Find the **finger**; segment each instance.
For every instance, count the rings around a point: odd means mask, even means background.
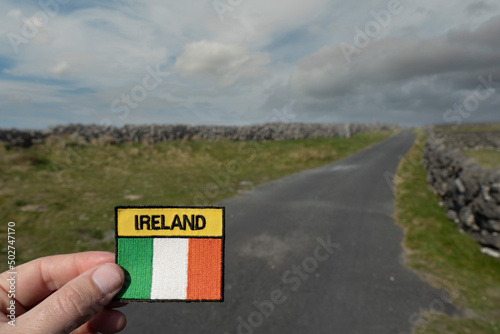
[[[11,306],[11,301],[13,300],[12,298],[15,294],[16,289],[14,288],[8,290],[4,290],[4,289],[1,285],[0,288],[0,317],[5,316],[5,314],[10,314],[9,306],[10,308]],[[16,303],[15,306],[15,315],[18,316],[25,313],[25,309],[20,303]],[[2,279],[1,276],[0,279]]]
[[[16,284],[18,288],[16,290],[16,300],[26,308],[29,308],[45,298],[71,280],[91,268],[103,263],[114,262],[114,254],[107,252],[84,252],[82,253],[50,256],[37,259],[17,267]],[[3,273],[0,277],[0,286],[3,290],[8,291],[7,273]],[[4,299],[2,293],[0,299]]]
[[[79,334],[101,332],[106,332],[115,333],[121,331],[125,326],[127,321],[125,316],[122,312],[113,310],[112,308],[121,307],[128,305],[128,303],[111,302],[107,305],[93,318],[88,322],[83,325],[70,334]],[[102,327],[101,321],[107,317],[112,317]],[[100,320],[96,320],[97,317]]]
[[[90,326],[97,331],[104,334],[111,333],[116,333],[124,329],[127,323],[125,315],[121,312],[116,310],[111,310],[105,309],[96,315],[90,322]]]
[[[119,332],[125,328],[126,322],[126,317],[122,312],[114,310],[104,309],[88,322],[83,325],[70,334],[88,334],[101,333],[106,334],[111,333],[115,333]]]
[[[117,264],[107,263],[87,271],[69,282],[17,320],[19,325],[27,333],[68,333],[77,328],[89,320],[104,308],[121,288],[124,282],[124,274],[122,269]]]

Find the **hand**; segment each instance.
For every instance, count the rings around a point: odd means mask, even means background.
[[[51,256],[37,259],[22,265],[16,268],[15,302],[16,316],[15,327],[8,324],[10,320],[7,316],[11,298],[9,298],[10,276],[6,271],[0,275],[0,332],[5,334],[16,333],[44,334],[51,333],[57,334],[62,333],[115,333],[121,331],[126,325],[125,316],[120,312],[110,308],[122,306],[118,304],[109,304],[114,296],[121,288],[124,282],[124,274],[122,269],[114,263],[114,254],[106,252],[86,252],[72,254]]]

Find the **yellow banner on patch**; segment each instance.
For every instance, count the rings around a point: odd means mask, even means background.
[[[181,207],[116,207],[116,223],[117,237],[153,237],[157,236],[180,237],[223,237],[223,222],[224,212],[222,207],[209,207],[203,208]]]

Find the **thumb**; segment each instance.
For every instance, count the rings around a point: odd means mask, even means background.
[[[69,333],[89,320],[109,303],[113,297],[121,288],[124,282],[124,274],[122,269],[118,265],[111,263],[107,263],[91,269],[70,281],[19,319],[19,326],[24,329],[26,333],[52,333],[56,334]]]

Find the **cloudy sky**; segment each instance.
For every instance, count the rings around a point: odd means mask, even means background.
[[[176,1],[154,0],[1,0],[0,6],[0,127],[37,128],[69,123],[93,123],[114,125],[162,123],[211,124],[249,124],[273,121],[292,122],[371,122],[375,120],[408,125],[500,120],[500,3],[496,0],[393,0],[387,1],[307,0],[194,0]]]

